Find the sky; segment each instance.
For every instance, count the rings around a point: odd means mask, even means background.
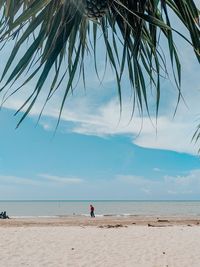
[[[92,59],[88,57],[87,72],[87,90],[79,83],[73,95],[68,97],[62,116],[60,124],[55,135],[55,128],[57,121],[60,100],[63,92],[58,92],[44,110],[41,120],[37,122],[45,94],[43,93],[24,122],[16,129],[20,116],[14,116],[15,111],[22,105],[27,95],[33,88],[35,80],[30,83],[19,93],[8,99],[4,104],[0,112],[0,200],[90,200],[94,199],[125,200],[200,200],[200,160],[197,152],[199,143],[195,145],[191,140],[197,125],[200,121],[199,110],[200,89],[199,78],[199,66],[191,48],[182,39],[175,37],[182,65],[182,91],[186,104],[181,100],[175,117],[173,117],[177,99],[177,91],[172,81],[162,80],[162,87],[161,102],[157,124],[153,112],[150,120],[144,113],[143,119],[136,110],[132,121],[130,118],[132,107],[130,99],[130,89],[126,76],[123,82],[123,109],[120,117],[115,77],[112,71],[108,68],[102,84],[99,83],[92,66]],[[0,52],[1,62],[6,62],[12,45],[8,45]],[[100,73],[103,73],[103,64],[100,53],[99,62]],[[152,97],[152,110],[156,107]],[[0,65],[0,71],[2,74],[3,64]],[[181,26],[180,31],[184,32]],[[101,53],[105,53],[102,48]]]

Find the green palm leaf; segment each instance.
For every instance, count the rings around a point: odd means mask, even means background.
[[[64,95],[60,105],[60,118],[65,102],[76,76],[82,75],[84,83],[88,80],[84,70],[85,52],[92,51],[95,69],[98,77],[97,56],[99,52],[97,48],[98,38],[97,32],[101,32],[107,53],[106,57],[115,73],[120,106],[122,107],[122,78],[127,69],[132,91],[134,95],[133,106],[137,103],[142,114],[145,108],[149,112],[148,94],[149,84],[155,89],[157,115],[159,110],[161,79],[161,74],[167,73],[165,57],[160,50],[160,37],[165,38],[168,48],[175,82],[178,89],[178,103],[181,95],[181,67],[173,37],[174,31],[190,43],[199,62],[200,62],[200,42],[199,11],[192,0],[100,0],[16,0],[0,0],[0,41],[2,45],[10,40],[15,39],[16,43],[8,59],[1,77],[1,81],[7,80],[0,90],[3,91],[21,77],[23,73],[28,72],[29,76],[15,92],[19,90],[39,74],[34,89],[19,111],[23,109],[24,113],[18,125],[23,121],[30,111],[42,90],[52,68],[55,67],[54,75],[45,104],[61,86],[62,82],[67,79]],[[187,29],[190,35],[190,40],[176,31],[175,26],[171,24],[169,13],[173,12]],[[28,39],[33,40],[14,68],[14,62],[21,47],[26,43]],[[63,74],[61,72],[61,67],[67,57],[67,65]]]

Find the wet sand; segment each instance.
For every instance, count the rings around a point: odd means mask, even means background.
[[[92,218],[85,216],[60,216],[62,217],[42,218],[13,218],[5,220],[0,220],[0,227],[10,227],[43,226],[95,226],[100,227],[98,226],[114,225],[119,224],[123,226],[127,226],[134,225],[138,226],[145,225],[150,227],[156,226],[154,227],[175,226],[182,225],[189,226],[200,225],[200,216],[188,217],[178,217],[176,216],[172,217],[140,216],[104,216],[100,217]]]

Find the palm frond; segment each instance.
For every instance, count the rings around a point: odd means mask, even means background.
[[[194,134],[192,138],[192,140],[195,144],[199,141],[200,137],[200,125],[199,123]],[[198,153],[200,153],[200,147],[198,150]]]
[[[99,52],[97,48],[99,30],[101,32],[107,55],[106,56],[116,77],[116,82],[120,105],[122,106],[122,78],[127,69],[134,97],[133,106],[137,103],[141,113],[144,109],[149,110],[148,93],[149,84],[155,89],[156,101],[156,111],[158,115],[161,91],[161,79],[162,73],[168,73],[165,58],[160,49],[160,42],[161,36],[167,42],[175,82],[178,89],[178,103],[181,95],[181,66],[173,37],[176,32],[193,47],[195,55],[200,63],[200,42],[199,11],[192,0],[118,0],[107,0],[107,13],[98,20],[87,16],[86,8],[87,0],[0,0],[0,43],[3,45],[11,40],[16,40],[15,45],[8,59],[1,77],[1,81],[6,81],[1,91],[15,82],[27,71],[29,75],[20,87],[16,89],[14,93],[23,87],[35,77],[38,77],[34,90],[19,110],[24,112],[18,124],[19,125],[29,113],[42,90],[44,90],[44,85],[53,67],[55,68],[54,74],[45,103],[61,88],[62,81],[66,80],[63,97],[60,106],[59,122],[65,102],[70,90],[73,90],[73,85],[76,75],[82,76],[85,85],[87,81],[84,65],[86,52],[92,51],[96,72],[98,76],[97,57]],[[177,31],[170,18],[169,12],[173,12],[187,29],[190,35],[190,40]],[[28,39],[32,40],[28,47],[15,66],[13,65],[21,47],[26,43]],[[61,68],[67,57],[67,63],[63,74]]]

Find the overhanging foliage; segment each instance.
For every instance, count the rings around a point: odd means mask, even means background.
[[[83,78],[84,84],[87,79],[84,63],[86,53],[90,50],[95,62],[95,68],[98,76],[97,55],[102,52],[97,49],[98,37],[97,32],[100,31],[107,51],[107,58],[115,74],[120,105],[122,104],[122,88],[121,83],[124,72],[128,68],[128,74],[134,97],[133,106],[137,103],[142,113],[145,108],[148,112],[148,92],[149,84],[155,89],[156,103],[156,113],[158,113],[160,98],[161,82],[161,75],[163,71],[167,73],[165,57],[159,48],[161,36],[165,39],[168,49],[173,70],[174,78],[180,97],[181,93],[181,66],[173,38],[174,31],[191,44],[198,60],[200,61],[200,42],[199,11],[192,0],[107,0],[107,6],[106,15],[98,20],[87,16],[86,8],[89,1],[83,0],[0,0],[0,7],[0,41],[3,45],[14,39],[16,43],[5,66],[0,80],[5,82],[0,91],[3,91],[19,79],[28,70],[28,77],[12,94],[18,91],[39,74],[33,91],[19,110],[24,112],[18,124],[22,122],[32,108],[41,91],[45,89],[44,85],[53,67],[56,69],[46,99],[46,103],[61,86],[62,81],[66,79],[63,98],[60,104],[59,121],[67,96],[73,88],[73,82],[77,74]],[[190,35],[190,40],[176,31],[176,25],[171,24],[169,13],[173,12],[187,29]],[[29,38],[33,40],[18,62],[13,66],[14,61],[18,54],[19,50]],[[61,66],[67,56],[65,72],[61,75]],[[109,37],[111,32],[113,36]]]

